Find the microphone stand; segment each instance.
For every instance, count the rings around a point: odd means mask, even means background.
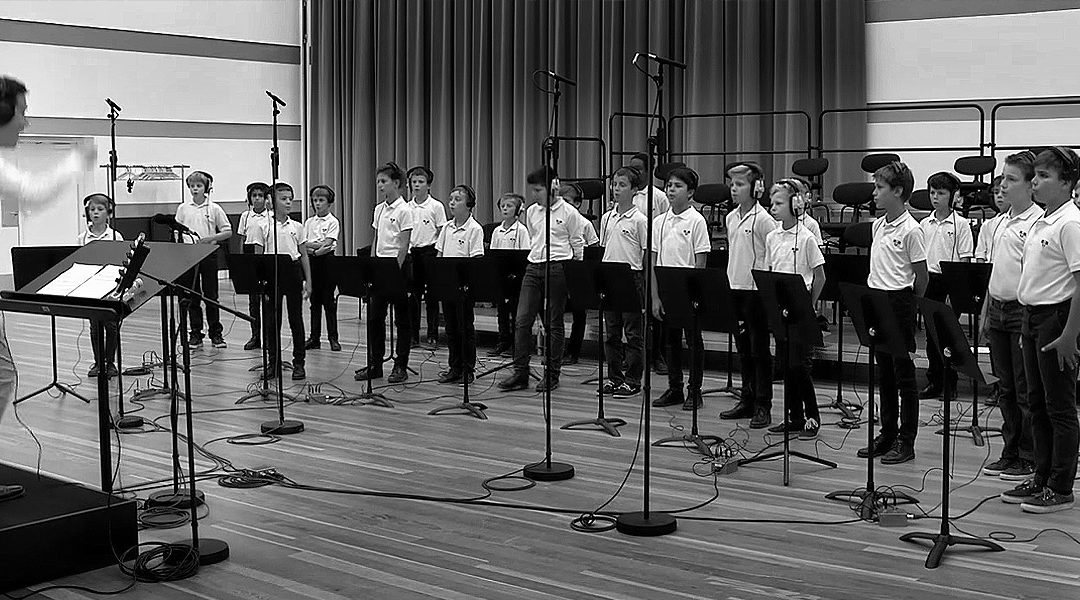
[[[658,536],[673,533],[677,528],[677,519],[668,513],[650,512],[650,455],[651,441],[650,437],[651,401],[651,327],[644,328],[643,352],[644,374],[641,398],[643,405],[642,411],[643,441],[643,511],[621,513],[616,519],[616,529],[623,534],[637,536]],[[645,276],[645,324],[653,311],[653,249],[654,185],[648,185],[646,208],[647,224],[646,247],[644,267]],[[648,145],[647,177],[651,177],[655,167],[659,143],[659,135],[663,133],[662,125],[663,71],[662,65],[655,76],[643,70],[656,85],[657,105],[657,135],[647,135]],[[636,68],[636,56],[634,62]]]

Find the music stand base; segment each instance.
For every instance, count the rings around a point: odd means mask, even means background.
[[[539,462],[527,465],[523,469],[523,476],[534,481],[560,481],[572,478],[575,474],[574,467],[568,463],[550,462],[543,460]]]
[[[827,499],[850,503],[854,500],[859,500],[861,519],[872,520],[878,516],[876,506],[880,498],[888,498],[890,503],[894,505],[907,504],[920,504],[918,499],[901,491],[892,490],[888,492],[880,492],[876,490],[867,491],[863,488],[852,491],[841,490],[832,492],[826,495]]]
[[[276,390],[270,389],[260,389],[260,390],[246,394],[237,400],[235,404],[240,404],[250,400],[258,399],[262,401],[277,401],[279,396]],[[291,394],[283,393],[280,397],[287,402],[302,402],[299,398]]]
[[[124,429],[135,428],[143,426],[144,422],[142,417],[138,416],[127,415],[118,418],[114,423],[115,428],[120,429]]]
[[[677,521],[675,517],[665,513],[651,512],[647,514],[643,512],[621,513],[616,520],[616,529],[621,533],[634,536],[660,536],[670,534],[677,530]]]
[[[282,435],[290,435],[299,433],[304,431],[304,425],[302,421],[284,419],[280,420],[267,421],[261,424],[260,429],[263,434]]]
[[[201,538],[200,536],[198,547],[200,566],[206,566],[222,562],[230,557],[230,550],[228,544],[222,540],[211,538]],[[168,564],[177,564],[183,561],[187,553],[193,546],[193,543],[191,539],[178,543],[179,546],[187,546],[184,550],[177,549],[169,552],[162,560]]]
[[[818,405],[818,409],[833,409],[839,411],[844,418],[851,420],[858,420],[858,414],[862,409],[861,405],[851,404],[844,401],[841,395],[837,395],[831,404]]]
[[[1002,436],[1001,430],[995,429],[983,429],[981,426],[971,425],[967,427],[955,430],[949,430],[953,436],[966,433],[972,436],[973,442],[976,447],[983,447],[985,444],[985,437]],[[935,435],[943,435],[944,430],[936,430]]]
[[[653,442],[652,446],[657,447],[669,447],[674,446],[687,447],[705,456],[714,457],[715,455],[709,444],[720,444],[723,440],[719,436],[711,435],[701,435],[693,433],[676,436],[670,436]]]
[[[488,418],[484,412],[487,408],[485,404],[480,403],[466,402],[440,407],[429,411],[428,415],[438,415],[450,411],[459,410],[464,411],[468,414],[478,419],[485,420]]]
[[[789,457],[802,459],[810,462],[831,468],[835,468],[839,467],[836,463],[797,451],[792,450],[787,453]],[[780,451],[774,451],[762,455],[739,460],[739,466],[765,461],[784,456],[784,452]]]
[[[933,569],[939,566],[948,547],[955,545],[973,546],[996,552],[1004,551],[1003,547],[991,541],[968,537],[948,534],[921,532],[912,532],[900,536],[900,541],[911,542],[922,540],[932,541],[933,545],[924,564],[927,569]]]
[[[383,407],[388,408],[393,408],[393,405],[383,394],[374,392],[366,392],[350,396],[349,399],[354,401],[359,400],[361,404],[366,405]]]
[[[161,491],[150,494],[145,503],[147,507],[166,507],[186,510],[191,508],[191,496],[186,488],[181,488],[177,491]],[[205,504],[205,497],[202,491],[196,490],[195,495],[195,502],[196,506]]]
[[[741,399],[741,390],[738,389],[732,386],[723,386],[725,387],[718,388],[706,389],[701,391],[701,395],[704,396],[712,394],[720,393],[729,395],[737,400]]]
[[[622,437],[617,427],[626,425],[626,421],[619,418],[606,418],[598,417],[593,419],[576,421],[564,424],[560,429],[567,430],[576,429],[586,427],[596,427],[614,437]]]

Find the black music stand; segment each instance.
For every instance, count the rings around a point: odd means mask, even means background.
[[[820,299],[833,302],[836,310],[837,345],[836,395],[831,403],[819,406],[819,408],[829,408],[837,410],[850,422],[857,424],[858,418],[857,412],[863,410],[860,405],[846,402],[843,397],[842,389],[844,380],[843,369],[844,313],[845,308],[842,301],[839,284],[846,283],[865,286],[869,275],[869,254],[831,254],[825,254],[825,284]]]
[[[488,249],[485,254],[485,258],[491,260],[498,274],[500,298],[505,299],[518,298],[524,274],[528,264],[528,255],[530,251],[526,249]],[[492,374],[514,365],[512,360],[477,374],[476,379]],[[538,376],[530,370],[529,375],[532,379],[540,380]]]
[[[237,403],[256,398],[264,400],[277,400],[279,420],[262,423],[260,428],[263,433],[288,435],[304,431],[303,421],[284,419],[284,403],[287,398],[291,402],[299,401],[298,397],[284,392],[279,320],[276,308],[279,298],[272,297],[275,290],[283,290],[303,284],[293,276],[292,262],[289,256],[282,254],[234,254],[229,257],[229,275],[234,285],[234,291],[239,294],[258,294],[260,299],[263,331],[261,389],[243,395]],[[269,377],[272,373],[276,381],[276,390],[269,389]]]
[[[367,255],[357,256],[332,256],[328,271],[336,276],[336,283],[339,295],[355,297],[364,301],[370,301],[372,297],[399,298],[407,294],[405,277],[396,258],[380,258]],[[392,408],[393,404],[381,393],[373,392],[370,377],[366,384],[366,391],[350,396],[349,400],[359,400],[361,404]],[[385,361],[385,357],[378,357],[380,363]]]
[[[465,304],[480,301],[493,301],[500,297],[500,278],[494,261],[485,257],[435,257],[428,260],[430,268],[427,272],[428,293],[436,299],[444,302],[457,304],[459,321],[463,325],[464,320]],[[486,420],[486,404],[471,402],[469,398],[469,386],[476,364],[464,365],[462,376],[462,402],[429,410],[429,415],[437,415],[450,411],[462,410],[476,418]],[[462,330],[461,335],[461,345],[462,361],[466,353],[467,339]]]
[[[957,262],[947,261],[940,264],[950,303],[956,312],[971,315],[972,335],[975,361],[978,362],[978,341],[979,321],[987,291],[993,263]],[[980,447],[985,446],[985,436],[1001,435],[1000,429],[984,428],[979,425],[979,403],[978,383],[973,383],[972,420],[970,426],[954,430],[954,435],[962,432],[971,434],[975,446]]]
[[[896,319],[886,292],[848,283],[840,283],[839,288],[842,300],[849,312],[860,343],[868,347],[868,381],[867,420],[868,440],[867,477],[865,488],[853,491],[845,490],[834,491],[825,496],[829,499],[850,502],[854,498],[859,500],[860,517],[867,520],[875,518],[877,504],[883,499],[888,499],[893,504],[919,504],[917,499],[901,491],[882,492],[877,490],[874,478],[874,427],[875,353],[879,351],[887,353],[894,357],[905,357],[909,355],[902,330]]]
[[[14,288],[20,289],[45,272],[51,267],[70,255],[80,247],[77,246],[38,246],[34,247],[12,247],[11,252]],[[90,399],[77,392],[69,385],[59,381],[56,336],[56,315],[51,315],[52,380],[49,384],[14,401],[14,406],[55,388],[62,394],[67,394],[90,404]]]
[[[719,393],[727,394],[737,400],[741,400],[741,390],[735,387],[733,382],[734,362],[734,357],[736,353],[734,346],[734,336],[733,332],[727,332],[727,357],[726,364],[727,376],[725,386],[718,388],[703,389],[701,393],[703,397],[710,394]],[[729,251],[725,248],[710,251],[707,258],[706,268],[716,268],[726,271]]]
[[[944,430],[942,450],[942,494],[940,528],[939,533],[915,532],[902,535],[899,539],[908,542],[922,540],[932,541],[933,545],[925,563],[925,568],[932,569],[938,567],[947,549],[954,545],[972,546],[998,552],[1005,551],[1003,547],[991,541],[951,534],[949,506],[950,490],[950,409],[953,392],[947,376],[943,385],[944,415]],[[945,368],[952,367],[984,385],[992,383],[993,377],[988,377],[980,370],[976,357],[971,351],[967,339],[960,326],[953,309],[940,302],[919,298],[919,307],[930,335],[940,348]]]
[[[665,313],[665,319],[671,326],[690,329],[691,336],[698,336],[704,327],[717,331],[734,332],[738,325],[733,313],[730,289],[724,272],[716,269],[704,269],[657,266],[655,270],[659,296]],[[719,444],[723,439],[715,435],[700,435],[698,425],[698,407],[695,401],[692,413],[692,427],[690,433],[662,438],[654,442],[652,446],[665,446],[676,445],[690,448],[705,456],[715,456],[709,444]],[[687,344],[690,349],[690,368],[692,369],[697,357],[693,349],[694,344],[688,340]],[[681,348],[672,348],[672,352],[682,352]]]
[[[807,354],[805,350],[822,344],[822,332],[816,321],[816,314],[804,281],[800,275],[756,270],[751,272],[765,307],[766,316],[778,346],[782,345],[787,348],[780,361],[782,370],[786,378],[793,357],[801,357]],[[789,457],[793,456],[814,463],[833,468],[837,467],[836,463],[789,449],[789,433],[785,430],[783,434],[783,450],[767,453],[738,461],[740,466],[772,459],[779,456],[783,457],[783,486],[789,485]],[[791,399],[785,392],[783,424],[787,423],[787,406],[792,402],[800,402],[799,398]]]
[[[598,375],[596,379],[598,406],[597,416],[593,419],[574,421],[563,425],[561,429],[574,429],[582,427],[597,427],[615,437],[621,436],[617,427],[625,425],[626,421],[619,418],[606,418],[604,411],[603,386],[604,378],[604,311],[625,313],[636,312],[641,314],[642,308],[629,264],[623,263],[588,261],[570,261],[564,266],[570,299],[578,309],[594,309],[600,312],[597,349]]]

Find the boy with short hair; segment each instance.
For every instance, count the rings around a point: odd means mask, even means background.
[[[414,227],[410,242],[410,250],[414,272],[414,288],[410,302],[410,322],[413,337],[412,341],[414,346],[419,346],[420,330],[421,297],[424,296],[427,322],[427,336],[425,342],[432,347],[437,346],[439,326],[439,301],[427,297],[425,268],[429,259],[437,255],[435,244],[443,227],[447,222],[446,209],[442,202],[430,195],[430,187],[433,182],[433,172],[425,166],[413,166],[406,174],[408,186],[412,194],[408,204],[415,214]]]
[[[638,175],[635,185],[635,191],[633,199],[634,204],[642,214],[647,215],[648,195],[652,174],[648,172],[648,155],[644,153],[636,153],[627,164],[637,170]],[[653,219],[667,212],[670,207],[670,202],[664,190],[653,184],[652,188],[653,198]]]
[[[212,188],[212,177],[204,171],[193,171],[185,180],[191,195],[191,199],[177,207],[175,219],[193,232],[194,236],[181,238],[184,243],[215,244],[227,240],[232,234],[231,225],[224,210],[208,198]],[[217,302],[218,298],[218,259],[216,252],[200,262],[195,273],[198,284],[197,290],[209,300]],[[192,347],[202,346],[203,340],[203,319],[202,302],[196,297],[189,302],[189,314],[191,333],[189,342]],[[224,339],[219,309],[215,304],[206,303],[206,318],[212,343],[215,348],[225,348],[227,344]]]
[[[734,407],[720,414],[720,419],[735,419],[750,418],[750,428],[757,429],[767,427],[771,422],[773,366],[766,315],[751,270],[766,270],[767,251],[766,238],[777,226],[776,222],[761,205],[760,201],[765,193],[764,173],[757,163],[747,162],[733,165],[726,174],[730,177],[731,195],[738,207],[726,216],[729,255],[727,266],[727,274],[737,315],[740,322],[740,330],[735,337],[742,375],[742,385],[740,399]]]
[[[289,256],[293,273],[281,276],[281,281],[296,282],[291,285],[279,286],[277,299],[267,295],[263,309],[264,339],[269,355],[276,361],[279,357],[282,305],[286,303],[293,347],[292,380],[306,380],[305,362],[306,357],[304,325],[303,320],[303,302],[310,294],[312,283],[309,259],[304,249],[304,226],[289,217],[294,194],[292,187],[285,182],[277,182],[273,189],[273,214],[270,219],[258,222],[255,243],[256,254],[271,253]],[[280,363],[273,363],[264,375],[268,378],[276,376]]]
[[[1077,470],[1077,454],[1080,444],[1076,402],[1077,342],[1080,331],[1080,209],[1071,200],[1071,193],[1080,175],[1080,158],[1069,148],[1053,147],[1040,151],[1035,159],[1033,186],[1035,199],[1045,207],[1045,213],[1033,223],[1024,243],[1017,294],[1020,304],[1024,306],[1021,348],[1025,367],[1034,446],[1035,472],[1032,478],[1001,495],[1008,503],[1020,503],[1022,511],[1041,514],[1070,509],[1074,504],[1073,486]]]
[[[924,295],[928,280],[924,232],[908,211],[906,205],[915,182],[910,170],[903,162],[895,161],[874,172],[874,196],[877,206],[886,212],[872,223],[873,239],[870,251],[870,272],[867,282],[869,288],[885,291],[905,339],[908,356],[897,358],[886,352],[877,352],[880,414],[880,429],[871,446],[859,450],[857,454],[860,458],[881,456],[881,464],[898,464],[915,459],[914,446],[919,423],[919,401],[914,368],[916,297]]]
[[[452,188],[450,195],[450,207],[453,218],[443,227],[436,243],[436,249],[440,257],[472,258],[484,255],[483,229],[472,216],[476,201],[475,193],[470,186],[462,184]],[[469,382],[473,382],[476,359],[476,338],[474,324],[474,302],[446,301],[443,305],[447,332],[449,369],[438,378],[439,383],[459,383],[464,379]]]
[[[527,227],[518,220],[524,208],[524,197],[514,193],[504,193],[497,203],[502,219],[502,223],[493,230],[489,247],[493,250],[506,249],[517,250],[530,248],[531,242]],[[514,342],[514,323],[518,297],[501,299],[497,304],[498,336],[497,346],[488,352],[486,356],[493,357],[503,356],[511,358]]]
[[[332,351],[340,351],[341,347],[338,338],[336,302],[334,294],[336,286],[330,265],[331,258],[336,251],[340,229],[339,220],[330,212],[335,200],[335,192],[327,185],[317,185],[310,190],[309,197],[314,214],[308,218],[304,224],[304,248],[309,257],[313,285],[310,296],[310,312],[311,328],[310,337],[305,345],[306,349],[318,349],[320,345],[322,313],[325,313],[329,346]]]
[[[376,185],[381,201],[375,206],[372,225],[375,235],[371,253],[373,257],[396,259],[406,276],[411,268],[409,253],[411,234],[415,224],[415,212],[401,196],[404,189],[405,174],[396,163],[389,162],[376,169]],[[390,298],[375,296],[369,300],[367,332],[368,344],[367,366],[356,371],[353,378],[360,381],[382,377],[386,333],[385,328],[388,307],[392,305],[396,316],[394,320],[397,333],[395,363],[387,382],[391,384],[402,383],[408,379],[408,361],[412,336],[408,297]]]
[[[653,223],[652,264],[658,267],[704,268],[711,246],[705,218],[689,203],[698,185],[698,173],[687,167],[675,167],[669,174],[666,187],[666,193],[671,204],[669,211],[655,218]],[[669,326],[668,374],[668,388],[652,403],[656,408],[681,404],[683,410],[690,411],[703,406],[701,391],[704,363],[704,351],[701,331]],[[684,331],[687,345],[692,353],[694,362],[690,365],[687,392],[683,395],[682,346]],[[653,312],[657,319],[663,319],[664,313],[654,272],[652,290]]]
[[[259,223],[269,220],[269,216],[273,211],[267,209],[270,187],[262,182],[253,182],[246,187],[246,195],[249,208],[241,214],[236,234],[242,236],[245,247],[254,245],[259,227]],[[249,301],[249,314],[254,320],[251,324],[251,336],[244,346],[244,350],[254,350],[260,348],[260,301],[259,294],[254,293],[248,295]]]
[[[113,215],[113,202],[106,194],[95,193],[84,199],[84,210],[88,228],[78,236],[78,245],[83,246],[97,240],[124,241],[124,238],[108,224]],[[119,338],[119,328],[116,322],[105,322],[105,346],[103,350],[98,344],[98,330],[101,326],[99,321],[91,319],[89,328],[94,359],[94,364],[87,373],[88,377],[97,377],[103,367],[110,378],[119,374],[115,362]]]
[[[931,300],[945,301],[948,290],[940,265],[942,261],[955,261],[969,262],[974,254],[973,236],[970,222],[952,209],[959,193],[960,181],[954,174],[945,171],[936,173],[927,179],[927,185],[933,210],[920,224],[924,234],[929,282],[925,296]],[[940,348],[926,331],[926,348],[928,363],[926,374],[928,383],[918,396],[924,399],[940,397],[944,382],[944,377],[948,376],[951,389],[955,391],[957,378],[955,370],[951,370],[945,375]]]

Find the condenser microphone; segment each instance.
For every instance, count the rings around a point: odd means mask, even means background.
[[[158,213],[152,219],[154,223],[164,225],[175,231],[177,231],[183,234],[193,234],[194,232],[189,228],[176,220],[175,216],[166,214]]]
[[[687,67],[685,63],[659,56],[653,53],[642,53],[640,52],[635,54],[634,58],[632,62],[635,64],[643,57],[663,65],[671,66],[672,67],[685,70]]]
[[[566,77],[560,75],[550,70],[541,70],[540,72],[545,75],[555,80],[566,84],[572,86],[576,86],[576,81],[570,79]]]

